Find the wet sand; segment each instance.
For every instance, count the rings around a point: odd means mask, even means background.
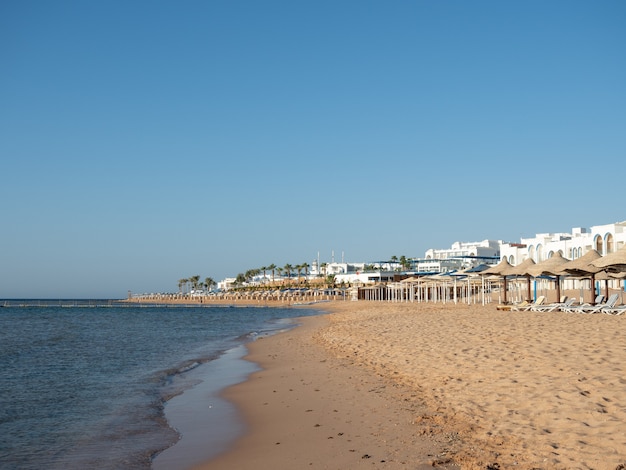
[[[250,344],[250,359],[263,367],[246,381],[227,390],[224,395],[243,411],[249,430],[230,451],[198,467],[202,469],[313,468],[336,469],[356,468],[415,469],[428,468],[615,469],[626,462],[626,343],[624,339],[625,316],[498,311],[494,304],[483,306],[366,302],[331,303],[322,306],[333,314],[303,319],[303,327]]]

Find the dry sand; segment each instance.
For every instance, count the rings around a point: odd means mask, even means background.
[[[239,405],[247,418],[250,432],[237,442],[231,452],[203,465],[201,469],[345,469],[364,468],[399,469],[452,468],[475,469],[615,469],[626,462],[626,316],[497,311],[495,305],[479,306],[428,304],[406,304],[358,301],[323,304],[332,314],[304,319],[300,328],[252,343],[249,358],[264,367],[248,381],[229,389],[225,395]]]

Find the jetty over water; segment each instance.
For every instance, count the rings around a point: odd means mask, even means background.
[[[115,307],[124,306],[125,303],[119,300],[109,299],[0,299],[0,307],[78,307],[82,308],[89,307]]]
[[[175,308],[196,307],[211,306],[195,303],[191,304],[153,303],[132,303],[125,300],[107,299],[0,299],[0,308],[4,307],[21,308],[83,308],[149,308],[160,307]]]

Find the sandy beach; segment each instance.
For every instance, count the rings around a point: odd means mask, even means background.
[[[498,311],[494,306],[371,302],[358,301],[319,305],[331,314],[302,319],[302,327],[251,344],[249,359],[263,367],[247,381],[228,389],[224,395],[240,407],[250,429],[230,451],[198,468],[205,469],[383,468],[388,469],[452,468],[475,469],[615,469],[626,463],[626,346],[623,338],[624,316]]]

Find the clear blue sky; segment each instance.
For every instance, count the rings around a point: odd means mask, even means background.
[[[395,256],[421,257],[428,248],[448,248],[454,241],[508,240],[625,220],[626,94],[626,2],[622,1],[260,1],[7,1],[0,3],[0,297],[125,297],[126,292],[176,291],[178,279],[195,275],[219,279],[265,265],[310,262],[320,253],[321,261],[330,261],[331,250],[350,261],[373,261]]]

